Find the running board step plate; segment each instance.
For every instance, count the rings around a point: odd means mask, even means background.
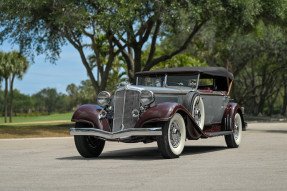
[[[206,132],[207,135],[211,137],[219,136],[228,135],[234,134],[233,133],[233,131],[221,131],[219,132]]]

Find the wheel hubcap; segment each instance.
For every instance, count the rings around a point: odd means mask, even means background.
[[[174,122],[173,120],[170,126],[170,141],[172,145],[173,148],[177,148],[179,145],[181,138],[181,134],[179,124],[175,119]]]

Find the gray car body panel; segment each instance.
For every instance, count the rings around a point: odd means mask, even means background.
[[[224,113],[224,111],[229,101],[229,98],[225,93],[216,91],[208,92],[202,92],[189,87],[179,86],[156,87],[143,86],[134,86],[134,87],[142,89],[149,90],[153,92],[155,97],[155,102],[150,106],[153,106],[160,103],[169,102],[175,102],[183,105],[183,101],[186,94],[191,91],[198,92],[201,96],[203,100],[204,104],[205,112],[205,120],[204,124],[207,125],[217,123],[221,123],[222,118]]]

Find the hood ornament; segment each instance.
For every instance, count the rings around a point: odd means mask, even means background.
[[[128,78],[126,78],[124,82],[122,82],[118,83],[117,89],[118,88],[123,87],[124,85],[125,89],[126,89],[127,86],[132,84],[130,83]]]

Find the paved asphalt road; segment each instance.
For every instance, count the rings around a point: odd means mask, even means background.
[[[248,131],[244,132],[243,141],[239,149],[227,149],[223,137],[219,137],[195,141],[187,141],[183,154],[179,159],[163,160],[157,150],[156,144],[129,144],[108,142],[100,158],[86,160],[79,156],[75,148],[72,138],[18,139],[0,140],[0,191],[17,190],[105,190],[162,190],[166,191],[185,190],[266,190],[270,191],[287,190],[287,123],[249,123]]]

